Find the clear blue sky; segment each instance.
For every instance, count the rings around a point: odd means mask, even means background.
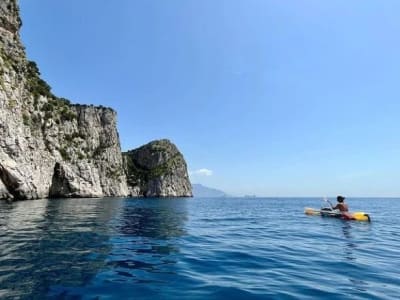
[[[174,142],[185,156],[193,182],[221,189],[233,195],[252,194],[268,196],[318,196],[342,194],[349,196],[400,196],[400,1],[339,0],[335,1],[303,0],[292,1],[272,0],[57,0],[20,0],[23,23],[22,36],[29,59],[37,61],[44,79],[53,87],[53,92],[74,102],[110,106],[118,112],[118,125],[123,150],[133,149],[154,139],[168,138]]]

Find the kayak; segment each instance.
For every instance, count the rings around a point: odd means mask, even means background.
[[[341,212],[337,210],[333,210],[328,208],[317,209],[305,207],[305,214],[310,215],[317,215],[325,217],[332,217],[339,218],[344,220],[348,220],[363,221],[370,222],[371,220],[369,214],[362,212],[352,212],[354,213],[346,212]]]

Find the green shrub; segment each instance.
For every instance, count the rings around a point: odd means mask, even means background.
[[[42,111],[49,112],[54,110],[54,105],[53,103],[49,101],[50,102],[45,103],[42,108]]]
[[[12,109],[16,107],[17,103],[18,102],[14,99],[10,99],[7,105],[9,109]]]
[[[23,117],[23,123],[25,126],[29,126],[31,125],[30,120],[30,119],[29,115],[28,115],[24,113],[22,117]]]
[[[61,119],[64,121],[72,121],[77,118],[76,112],[75,114],[73,111],[69,110],[63,110],[61,113]]]
[[[65,98],[57,98],[57,101],[60,101],[58,102],[64,105],[69,105],[71,104],[70,100],[69,100]]]
[[[85,156],[82,152],[79,152],[78,155],[78,159],[82,160],[83,158],[84,160]]]
[[[31,61],[28,61],[27,66],[27,79],[28,89],[33,95],[36,99],[39,95],[47,96],[46,97],[50,98],[54,97],[52,93],[51,92],[51,87],[44,80],[40,78],[40,73],[38,68],[35,62]]]
[[[69,161],[71,159],[66,149],[64,148],[60,148],[59,151],[63,159]]]

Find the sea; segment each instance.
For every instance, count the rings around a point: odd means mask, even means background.
[[[334,218],[304,215],[304,207],[321,207],[321,198],[173,198],[161,199],[104,198],[100,199],[48,199],[7,203],[0,200],[0,299],[247,299],[400,299],[400,198],[347,198],[351,211],[363,211],[370,214],[372,222],[346,221]]]

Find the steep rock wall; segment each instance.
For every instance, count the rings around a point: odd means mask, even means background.
[[[175,145],[168,140],[164,139],[151,142],[139,148],[123,153],[125,170],[127,177],[129,189],[132,196],[157,197],[192,197],[192,189],[188,174],[185,160]]]
[[[109,108],[80,105],[71,105],[69,101],[53,95],[48,84],[40,78],[40,73],[35,63],[28,61],[19,37],[20,19],[16,0],[1,0],[0,5],[0,198],[19,199],[32,199],[50,197],[81,197],[124,196],[129,194],[123,169],[118,133],[116,129],[116,112]]]

